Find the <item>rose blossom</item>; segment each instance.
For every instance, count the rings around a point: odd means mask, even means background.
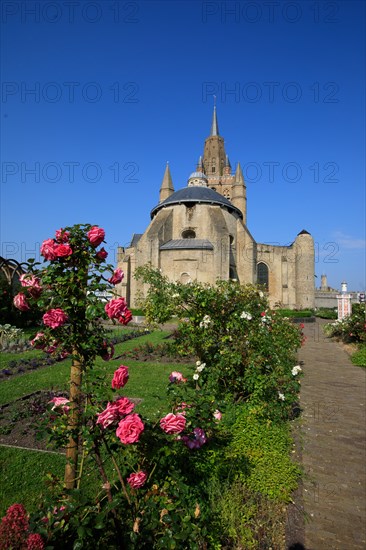
[[[160,420],[160,426],[166,433],[171,434],[176,434],[180,433],[184,430],[186,423],[186,418],[181,414],[176,414],[170,413]]]
[[[40,252],[42,256],[44,256],[45,259],[50,261],[55,260],[57,256],[56,253],[55,249],[57,245],[56,245],[54,240],[52,239],[47,239],[42,243],[41,247]]]
[[[113,274],[108,280],[111,284],[115,284],[114,285],[119,283],[123,280],[124,276],[124,272],[122,271],[123,270],[119,268],[114,270]]]
[[[60,243],[63,243],[68,242],[70,234],[69,232],[64,230],[65,229],[60,228],[59,230],[56,230],[55,235],[56,241]]]
[[[56,246],[54,250],[57,257],[65,257],[70,256],[73,252],[71,247],[67,244],[60,244]]]
[[[103,260],[107,258],[108,254],[108,253],[103,247],[96,253],[96,257],[100,260]]]
[[[139,439],[140,435],[144,429],[144,425],[141,419],[138,414],[134,413],[127,416],[119,422],[116,432],[117,437],[125,444],[131,444],[137,442]]]
[[[108,402],[106,409],[102,412],[97,415],[98,417],[97,424],[101,424],[104,429],[106,428],[115,421],[121,418],[122,415],[126,415],[132,412],[134,408],[135,404],[125,397],[122,397],[111,403]]]
[[[127,482],[132,488],[136,489],[142,487],[145,483],[147,478],[147,474],[142,471],[138,471],[140,472],[129,474],[131,475],[127,478]]]
[[[170,375],[169,377],[169,381],[172,383],[177,382],[186,382],[188,378],[184,378],[182,374],[183,373],[181,373],[177,371],[173,371]]]
[[[95,249],[103,241],[105,237],[105,233],[104,229],[98,227],[98,226],[94,226],[88,231],[87,236],[91,244]]]
[[[123,365],[119,365],[121,366],[115,371],[112,381],[112,385],[111,383],[113,389],[119,389],[125,386],[128,380],[129,376],[128,367]]]
[[[42,349],[45,345],[45,338],[44,340],[45,334],[42,332],[38,332],[35,336],[30,342],[33,348],[34,347],[36,349]]]
[[[70,406],[69,406],[65,404],[70,402],[69,399],[62,397],[55,397],[48,403],[54,403],[54,404],[51,410],[53,410],[56,408],[61,407],[63,412],[63,413],[67,413],[70,409]]]
[[[222,414],[217,408],[213,414],[214,418],[218,421],[220,421],[222,418]]]
[[[14,297],[13,302],[14,306],[21,311],[28,311],[30,308],[25,296],[23,293],[19,293]]]
[[[194,428],[193,433],[188,436],[186,435],[181,438],[185,445],[190,449],[197,449],[204,445],[207,441],[207,438],[205,433],[203,429],[199,428]]]
[[[122,298],[113,299],[105,305],[105,309],[107,316],[111,319],[116,319],[122,324],[126,325],[132,318],[132,313],[128,309],[126,304],[124,298],[120,297]]]
[[[114,405],[108,402],[106,409],[97,415],[98,418],[96,423],[101,425],[103,429],[107,428],[108,426],[118,419],[118,411]]]
[[[28,288],[29,291],[31,295],[35,298],[36,298],[41,294],[42,290],[41,286],[40,285],[40,279],[32,274],[28,273],[29,274],[22,274],[19,279],[20,282],[22,287]]]
[[[58,308],[54,309],[52,309],[47,312],[43,315],[43,323],[47,326],[51,327],[52,328],[57,328],[61,326],[67,321],[68,317],[62,309]]]

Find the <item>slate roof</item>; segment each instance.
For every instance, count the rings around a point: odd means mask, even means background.
[[[189,250],[195,249],[204,250],[202,249],[209,250],[213,250],[214,248],[213,244],[209,240],[203,239],[199,239],[189,238],[187,239],[179,239],[167,241],[167,242],[160,246],[160,250],[173,250],[179,249],[183,250],[184,249]]]
[[[171,194],[168,198],[152,209],[151,214],[152,219],[158,211],[167,206],[171,206],[177,204],[185,204],[188,206],[196,204],[205,204],[218,205],[222,207],[226,207],[229,212],[236,213],[241,218],[243,217],[241,211],[237,208],[226,198],[209,187],[193,186],[189,187],[186,187]]]

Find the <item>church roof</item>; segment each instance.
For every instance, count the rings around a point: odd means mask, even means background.
[[[133,247],[137,246],[138,243],[140,239],[143,235],[144,234],[140,234],[134,233],[132,237],[131,243],[130,243],[129,247]]]
[[[185,239],[179,239],[167,241],[167,242],[160,246],[160,250],[164,250],[183,249],[187,250],[190,249],[198,249],[213,250],[214,248],[213,244],[207,239],[202,239],[189,238]]]
[[[225,207],[230,213],[236,213],[241,219],[243,216],[241,211],[237,208],[226,198],[209,187],[203,187],[194,186],[190,187],[186,187],[173,193],[166,199],[150,211],[152,219],[158,211],[165,207],[177,204],[184,204],[188,206],[196,204],[200,204],[217,205],[221,207]]]

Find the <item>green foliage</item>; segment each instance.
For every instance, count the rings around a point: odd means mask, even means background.
[[[312,310],[305,309],[301,310],[291,309],[276,309],[276,313],[284,317],[295,318],[306,318],[311,317],[314,315],[314,311]]]
[[[324,325],[324,332],[329,336],[338,338],[347,343],[362,343],[366,342],[366,333],[365,304],[352,304],[352,314],[346,317],[342,320],[339,320],[333,323]]]
[[[333,320],[337,319],[337,311],[333,308],[320,308],[315,311],[315,316],[320,318],[327,319],[333,319]]]
[[[351,359],[352,363],[358,366],[365,367],[366,367],[366,345],[364,344],[359,347],[359,348],[356,352],[352,354]]]
[[[177,344],[182,353],[191,353],[207,366],[201,373],[197,374],[197,384],[201,389],[206,383],[216,398],[230,394],[235,401],[249,401],[260,406],[261,413],[268,418],[289,417],[299,389],[298,376],[292,373],[297,349],[300,345],[302,336],[300,329],[276,312],[269,309],[267,300],[263,293],[252,285],[242,286],[232,281],[218,281],[216,285],[206,285],[195,282],[188,285],[170,282],[157,270],[147,266],[137,270],[137,278],[148,284],[149,288],[144,304],[148,319],[163,322],[174,314],[181,320],[178,331]]]
[[[269,421],[264,421],[252,408],[244,407],[240,411],[232,430],[233,439],[228,451],[231,459],[245,455],[249,462],[248,474],[240,476],[244,484],[253,491],[280,501],[287,502],[291,501],[291,492],[296,488],[301,469],[289,458],[292,448],[292,440],[288,423],[276,423]]]

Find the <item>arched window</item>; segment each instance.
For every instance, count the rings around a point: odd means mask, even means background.
[[[269,286],[269,272],[268,267],[265,263],[261,262],[257,264],[257,284],[263,286],[268,290]]]
[[[197,236],[196,235],[195,231],[191,229],[187,229],[182,232],[182,238],[185,239],[193,239]]]
[[[184,272],[180,274],[180,282],[183,284],[189,284],[191,282],[191,278],[189,274],[190,273]]]

